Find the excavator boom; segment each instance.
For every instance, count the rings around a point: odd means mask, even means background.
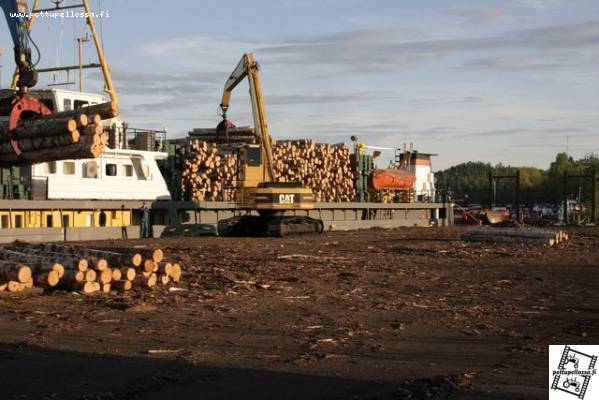
[[[227,120],[226,115],[228,111],[233,90],[247,77],[249,82],[251,103],[254,121],[255,132],[259,142],[262,146],[263,155],[266,161],[264,164],[264,180],[269,182],[274,180],[274,168],[271,137],[269,129],[260,76],[260,68],[254,57],[253,53],[245,53],[242,58],[227,80],[225,84],[220,107],[222,111],[223,119]]]

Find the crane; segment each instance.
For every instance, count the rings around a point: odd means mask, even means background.
[[[236,201],[241,209],[249,214],[229,218],[219,222],[219,233],[225,235],[263,234],[273,236],[284,236],[300,234],[320,233],[324,230],[322,221],[308,216],[308,210],[313,209],[313,194],[311,190],[296,182],[276,182],[272,146],[260,76],[260,68],[252,53],[246,53],[226,81],[220,105],[222,120],[217,127],[218,135],[226,135],[226,130],[234,126],[227,118],[233,90],[246,78],[248,79],[251,105],[257,144],[246,144],[239,149],[238,191]],[[295,215],[300,210],[306,210],[306,215]]]
[[[35,46],[35,44],[31,39],[29,33],[29,17],[28,19],[29,9],[26,0],[0,0],[0,5],[5,15],[14,46],[14,54],[15,60],[19,73],[19,78],[17,85],[19,93],[23,94],[27,92],[29,88],[35,86],[37,82],[37,74],[34,63],[32,62],[30,42]],[[38,51],[38,62],[39,60],[39,49]]]
[[[107,93],[111,96],[111,103],[103,104],[112,116],[118,116],[118,98],[112,81],[112,77],[99,40],[88,0],[81,0],[81,4],[61,6],[62,0],[54,1],[56,7],[49,9],[38,9],[39,0],[34,0],[30,11],[26,0],[0,0],[0,7],[4,13],[13,43],[16,68],[12,81],[10,94],[0,99],[0,143],[9,143],[12,150],[5,150],[0,155],[0,165],[9,167],[66,158],[96,156],[83,146],[81,152],[77,153],[78,149],[73,147],[61,152],[72,144],[79,144],[79,139],[63,144],[49,140],[43,141],[39,147],[31,146],[27,149],[21,147],[20,137],[26,141],[30,133],[27,128],[38,121],[70,117],[60,114],[57,105],[46,99],[42,100],[39,92],[28,90],[37,84],[39,73],[79,69],[81,78],[83,68],[102,68]],[[83,65],[80,59],[79,66],[67,66],[35,69],[41,57],[39,49],[29,34],[37,13],[42,12],[81,8],[85,9],[86,21],[92,35],[100,63]],[[63,131],[59,128],[50,134],[46,131],[43,136],[60,135]],[[38,54],[34,63],[32,55],[32,46]]]

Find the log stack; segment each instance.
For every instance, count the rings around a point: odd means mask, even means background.
[[[237,152],[232,150],[225,149],[213,143],[212,144],[196,139],[189,139],[187,157],[184,163],[184,168],[182,174],[182,188],[185,193],[190,193],[192,198],[197,201],[234,201],[236,192],[237,182]]]
[[[467,241],[478,242],[509,243],[526,244],[546,246],[550,247],[569,240],[569,235],[565,232],[558,230],[535,228],[508,228],[485,227],[481,228],[470,229],[462,238]]]
[[[0,164],[9,165],[28,163],[36,163],[67,159],[96,158],[106,151],[108,140],[108,135],[102,127],[102,120],[118,117],[118,109],[113,103],[109,102],[88,107],[56,113],[52,115],[21,120],[13,134],[9,133],[7,123],[0,123]],[[19,154],[15,150],[10,138],[15,139]]]
[[[334,145],[317,143],[310,139],[309,140],[279,141],[273,147],[273,154],[275,162],[275,179],[280,182],[300,182],[305,186],[312,189],[316,202],[348,202],[355,199],[354,177],[350,164],[350,149],[343,143]]]
[[[333,145],[316,143],[312,140],[298,140],[294,141],[278,141],[273,146],[273,153],[275,172],[275,182],[299,182],[311,189],[317,202],[346,202],[353,201],[355,194],[353,173],[351,169],[349,148],[344,144]],[[235,201],[238,165],[237,151],[232,147],[199,140],[200,135],[188,139],[188,150],[182,174],[182,191],[195,201]]]
[[[34,286],[45,289],[77,291],[87,294],[102,292],[106,293],[126,291],[136,288],[152,288],[160,284],[164,285],[175,284],[181,281],[182,271],[180,264],[166,260],[163,250],[156,248],[92,248],[62,244],[32,243],[16,240],[10,247],[0,249],[0,291],[18,292]]]

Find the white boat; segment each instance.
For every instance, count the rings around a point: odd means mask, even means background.
[[[33,200],[44,199],[127,200],[170,200],[171,196],[166,183],[157,164],[157,160],[166,159],[167,153],[121,149],[110,149],[103,155],[96,159],[64,160],[38,164],[31,166],[31,195]]]

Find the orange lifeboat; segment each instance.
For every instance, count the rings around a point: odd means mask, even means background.
[[[376,169],[372,175],[372,187],[376,190],[396,190],[407,191],[413,188],[416,178],[415,174],[406,170],[398,169]]]

